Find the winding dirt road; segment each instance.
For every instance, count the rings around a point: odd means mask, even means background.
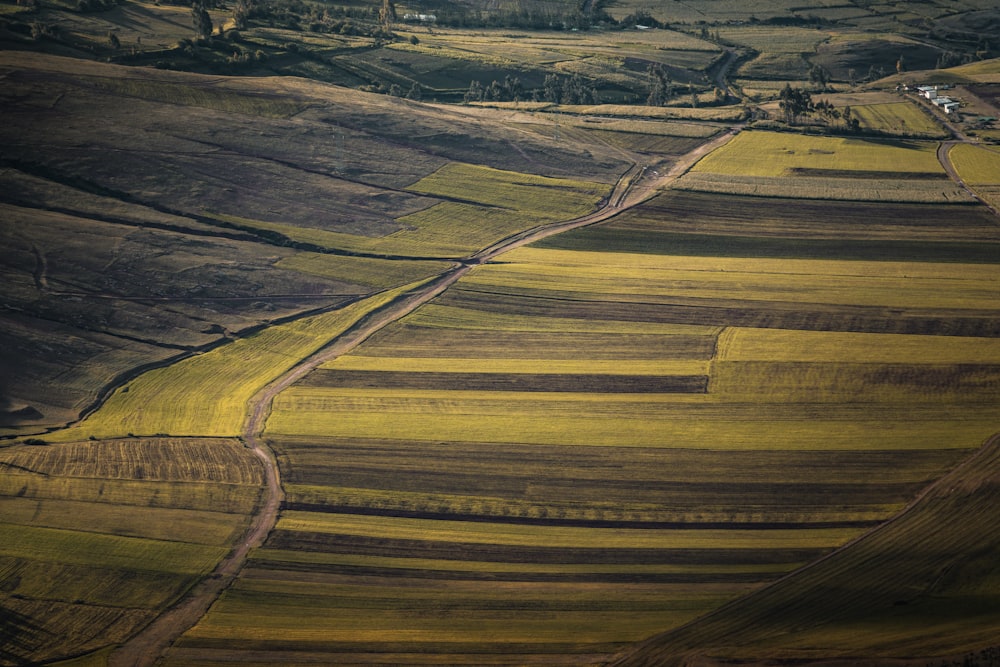
[[[700,158],[730,140],[741,128],[733,127],[681,157],[663,174],[636,164],[619,179],[603,206],[591,213],[575,219],[545,225],[510,236],[457,263],[453,268],[419,289],[409,293],[367,315],[328,345],[268,384],[250,400],[242,436],[247,446],[261,459],[265,472],[265,487],[257,513],[253,516],[247,533],[211,574],[199,583],[176,605],[156,618],[153,622],[111,654],[108,663],[110,667],[152,667],[181,635],[195,625],[243,568],[251,550],[262,545],[276,523],[283,498],[279,469],[273,454],[264,442],[262,434],[275,397],[324,362],[347,353],[382,328],[405,316],[442,293],[473,268],[511,250],[561,232],[602,222],[651,198],[657,191],[687,172]]]

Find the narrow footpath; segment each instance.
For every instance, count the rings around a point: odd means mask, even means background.
[[[620,178],[602,207],[591,213],[575,219],[545,225],[507,237],[458,263],[452,269],[420,288],[369,314],[329,344],[268,384],[250,400],[241,439],[261,459],[265,472],[265,486],[260,503],[246,534],[214,571],[197,585],[176,605],[165,612],[109,656],[109,667],[153,667],[180,636],[197,623],[226,588],[230,586],[244,566],[251,550],[261,546],[275,525],[284,496],[277,463],[272,452],[264,442],[263,431],[275,397],[321,364],[349,352],[379,330],[410,313],[442,293],[476,266],[514,249],[556,234],[605,221],[651,198],[661,189],[684,174],[702,157],[730,140],[741,129],[735,126],[681,157],[663,175],[636,164]]]

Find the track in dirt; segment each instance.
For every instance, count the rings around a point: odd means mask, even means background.
[[[260,458],[265,470],[265,489],[259,507],[246,534],[211,574],[193,588],[182,601],[158,617],[139,633],[111,654],[108,663],[110,667],[152,667],[181,635],[197,623],[243,568],[251,549],[261,546],[276,523],[283,498],[279,469],[273,454],[263,441],[262,434],[274,397],[325,362],[347,353],[379,330],[405,316],[442,293],[477,265],[487,262],[504,253],[555,234],[602,222],[651,198],[657,191],[682,175],[706,154],[730,140],[741,128],[734,127],[678,159],[666,173],[662,175],[635,164],[618,181],[602,207],[591,213],[575,219],[544,225],[506,238],[472,255],[427,284],[372,312],[325,347],[267,385],[250,400],[242,436],[246,444]]]

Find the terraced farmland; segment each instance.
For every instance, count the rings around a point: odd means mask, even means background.
[[[919,205],[887,205],[869,239],[915,244],[919,251],[859,259],[867,208],[832,202],[830,220],[793,206],[773,209],[752,232],[818,241],[853,229],[857,239],[849,248],[796,259],[789,243],[774,258],[747,256],[704,242],[683,256],[669,252],[684,217],[665,212],[671,203],[695,211],[701,194],[670,191],[635,213],[505,254],[502,260],[477,268],[434,301],[378,333],[348,355],[328,362],[278,397],[266,432],[282,470],[287,502],[275,532],[209,614],[172,648],[166,664],[215,664],[224,658],[286,660],[303,655],[328,663],[595,664],[640,637],[684,624],[826,555],[895,515],[999,429],[993,410],[1000,392],[997,254],[980,253],[972,264],[947,244],[997,243],[987,214],[973,206],[937,206],[961,220],[957,228],[914,222]],[[705,233],[725,238],[765,211],[762,200],[732,198],[732,207],[694,217]]]

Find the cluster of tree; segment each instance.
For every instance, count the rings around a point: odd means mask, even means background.
[[[786,83],[779,96],[779,106],[784,116],[786,124],[793,125],[797,123],[799,117],[814,110],[814,105],[810,93],[804,89],[791,87],[791,85]]]
[[[542,89],[533,91],[533,99],[559,104],[598,104],[600,100],[595,86],[589,85],[579,74],[575,73],[566,79],[554,74],[550,74],[545,77]]]
[[[548,102],[556,104],[598,104],[600,98],[595,86],[586,82],[578,73],[566,78],[555,74],[550,74],[545,77],[542,87],[531,90],[531,100],[537,102]],[[526,97],[525,90],[519,78],[507,75],[502,83],[495,80],[486,88],[477,80],[473,80],[463,98],[465,103],[487,101],[520,101]]]
[[[660,64],[651,64],[647,69],[648,84],[650,91],[646,103],[649,106],[663,106],[674,96],[674,84],[670,77],[665,70]]]
[[[510,101],[519,102],[524,96],[524,90],[519,78],[507,75],[502,83],[494,79],[489,86],[485,87],[477,80],[473,80],[463,98],[465,103],[487,101]]]
[[[854,116],[850,106],[845,106],[841,112],[827,100],[814,101],[809,92],[804,89],[794,88],[787,84],[779,95],[779,107],[783,112],[786,124],[793,125],[797,123],[800,117],[807,114],[816,113],[828,123],[842,119],[847,129],[856,132],[860,130],[860,120]]]

